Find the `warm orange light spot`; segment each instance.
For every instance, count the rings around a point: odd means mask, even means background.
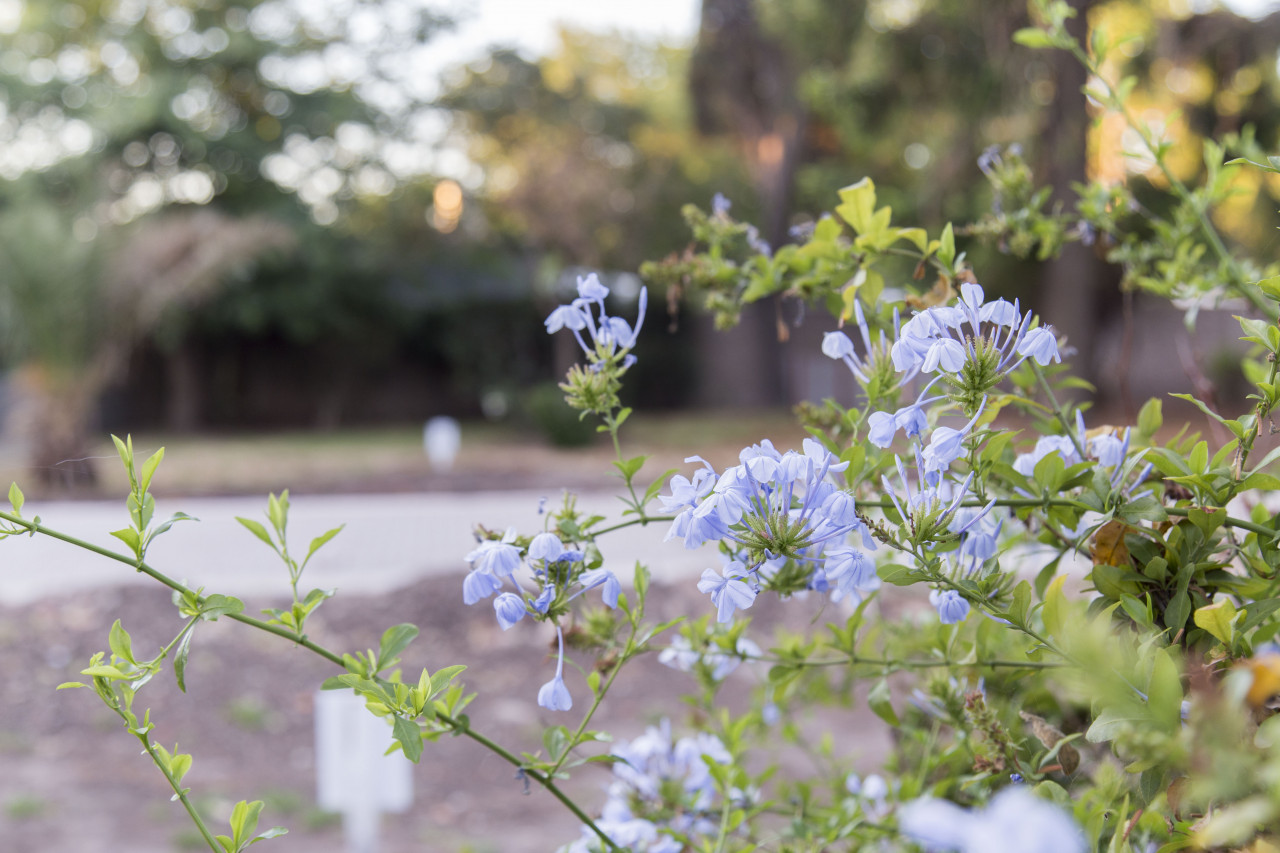
[[[462,213],[464,205],[462,188],[457,182],[446,179],[437,184],[433,193],[433,205],[431,213],[431,223],[435,228],[443,233],[449,233],[456,229]]]
[[[785,152],[785,144],[781,135],[777,133],[771,133],[759,138],[756,147],[757,158],[764,166],[776,166],[781,163]]]

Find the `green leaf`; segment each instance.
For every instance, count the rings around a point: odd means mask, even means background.
[[[1232,165],[1247,164],[1268,172],[1276,173],[1280,173],[1280,158],[1272,157],[1267,158],[1272,162],[1270,165],[1261,163],[1242,157],[1227,161],[1226,165]]]
[[[624,461],[615,461],[613,464],[619,471],[625,481],[629,482],[634,475],[640,470],[649,457],[646,455],[640,455]]]
[[[199,611],[201,618],[207,621],[216,621],[219,616],[224,615],[241,613],[245,609],[242,601],[234,597],[220,594],[213,594],[203,599]]]
[[[410,623],[402,623],[386,629],[381,638],[378,658],[379,664],[379,669],[389,666],[419,634],[419,630],[417,626]]]
[[[276,545],[271,538],[266,529],[262,524],[257,521],[237,516],[236,520],[242,525],[256,536],[262,541],[274,549],[276,549]]]
[[[896,564],[883,564],[876,568],[877,575],[883,582],[899,586],[909,586],[923,579],[922,575],[908,567]]]
[[[249,842],[249,845],[255,844],[261,841],[287,834],[288,830],[284,827],[280,826],[275,826],[258,835]]]
[[[1054,41],[1049,33],[1039,28],[1032,27],[1021,29],[1015,32],[1012,37],[1015,43],[1034,49],[1050,48],[1054,46]]]
[[[948,270],[951,270],[956,256],[956,250],[952,225],[949,221],[943,230],[937,255],[939,259]]]
[[[1171,734],[1178,731],[1181,721],[1181,706],[1183,694],[1179,673],[1175,662],[1169,650],[1165,648],[1156,649],[1151,679],[1148,688],[1148,703],[1153,718],[1164,731]]]
[[[263,801],[259,800],[251,802],[241,801],[234,806],[230,820],[230,824],[237,850],[241,849],[252,835],[256,829],[260,813],[264,805]]]
[[[912,243],[919,251],[924,252],[926,251],[928,240],[927,232],[923,228],[915,227],[909,228],[898,228],[896,234],[898,239],[905,239]]]
[[[1066,580],[1066,575],[1058,575],[1049,585],[1043,597],[1042,617],[1047,631],[1051,637],[1059,636],[1062,628],[1063,610],[1065,606],[1065,597],[1063,593],[1063,586]]]
[[[1135,703],[1126,703],[1121,707],[1103,709],[1094,720],[1085,736],[1088,741],[1095,743],[1109,741],[1134,728],[1146,728],[1150,726],[1151,720],[1149,707]]]
[[[423,750],[423,742],[421,728],[415,723],[398,716],[393,716],[393,736],[400,745],[406,757],[414,763],[418,762]]]
[[[868,694],[868,705],[875,714],[887,723],[895,728],[900,726],[900,720],[892,706],[890,690],[886,679],[881,678]]]
[[[135,555],[138,553],[140,541],[138,531],[130,527],[112,532],[110,534],[125,543]]]
[[[9,491],[9,499],[14,513],[20,515],[26,498],[16,482],[12,482]]]
[[[1157,398],[1150,398],[1140,409],[1137,420],[1138,433],[1143,439],[1148,440],[1160,429],[1163,423],[1162,410],[1162,401]]]
[[[158,466],[162,460],[165,452],[163,446],[144,462],[139,477],[139,491],[144,493],[148,491],[150,483]]]
[[[149,534],[148,541],[168,531],[177,522],[184,520],[198,521],[198,519],[184,512],[176,512],[168,519],[162,523]]]
[[[1206,540],[1223,525],[1227,516],[1225,509],[1209,507],[1191,507],[1188,511],[1188,517],[1203,534]]]
[[[1214,603],[1198,608],[1194,614],[1194,623],[1199,627],[1205,630],[1221,642],[1230,650],[1232,644],[1238,612],[1233,603],[1226,597]]]
[[[1033,592],[1030,583],[1023,579],[1013,589],[1011,603],[1005,615],[1015,626],[1026,627]]]
[[[1125,520],[1131,523],[1141,521],[1161,522],[1167,519],[1167,514],[1163,506],[1157,498],[1149,495],[1145,495],[1121,506],[1117,512]]]
[[[563,725],[557,725],[545,730],[543,734],[543,744],[550,761],[554,762],[560,759],[570,742],[570,733]]]
[[[436,695],[445,689],[455,677],[467,668],[463,665],[453,665],[441,669],[431,675],[430,680],[431,695]]]
[[[109,645],[112,652],[118,657],[131,663],[136,663],[131,646],[131,637],[122,625],[121,620],[116,619],[109,632]]]
[[[1256,284],[1265,296],[1273,300],[1280,301],[1280,276],[1274,276],[1260,280]]]
[[[132,482],[134,473],[133,470],[133,459],[131,445],[131,436],[127,442],[114,435],[111,436],[119,457],[124,464]]]
[[[874,212],[876,197],[874,184],[868,176],[853,184],[840,190],[839,195],[842,203],[837,207],[835,212],[859,233],[865,233],[870,227]]]
[[[269,493],[267,515],[273,527],[283,538],[283,533],[287,525],[287,518],[289,507],[289,490],[285,490],[278,496]]]
[[[189,771],[192,765],[193,757],[191,754],[176,753],[177,748],[175,744],[175,751],[170,760],[170,771],[176,781],[180,783],[182,779]]]
[[[1164,624],[1169,628],[1176,631],[1184,627],[1191,612],[1192,605],[1186,590],[1182,588],[1174,594],[1166,606],[1164,616]]]
[[[185,680],[185,671],[194,630],[187,630],[174,652],[173,665],[177,685],[182,692],[186,693]]]
[[[342,531],[345,527],[345,523],[335,528],[328,531],[312,540],[307,555],[303,562],[303,566],[309,561],[313,554]]]

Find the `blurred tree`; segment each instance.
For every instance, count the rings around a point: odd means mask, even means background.
[[[646,258],[669,252],[688,241],[677,211],[693,197],[708,201],[715,191],[741,194],[746,177],[730,146],[704,145],[692,128],[684,86],[688,50],[613,35],[562,30],[558,51],[538,61],[526,60],[513,50],[500,50],[462,70],[439,101],[451,112],[468,157],[482,168],[489,215],[499,229],[527,237],[535,248],[554,254],[560,265],[584,265],[599,268],[634,269]]]
[[[229,271],[250,264],[267,249],[291,244],[296,233],[337,221],[341,206],[360,195],[386,195],[413,169],[407,119],[425,96],[413,75],[412,55],[443,22],[419,0],[326,0],[76,0],[72,2],[7,0],[0,7],[0,278],[7,362],[28,365],[26,385],[48,404],[35,406],[27,417],[39,465],[82,456],[96,394],[115,374],[129,345],[202,300]],[[175,370],[182,374],[181,346],[173,345]],[[211,210],[202,216],[174,212],[203,206]]]
[[[702,131],[736,140],[755,177],[765,233],[776,243],[801,212],[830,209],[831,189],[870,175],[900,221],[973,222],[988,208],[990,195],[975,162],[986,147],[1021,144],[1041,183],[1053,187],[1053,203],[1074,204],[1073,184],[1091,177],[1159,183],[1143,163],[1125,157],[1116,121],[1097,122],[1081,90],[1086,81],[1083,67],[1065,52],[1033,51],[1012,43],[1013,32],[1029,23],[1024,0],[704,0],[690,83]],[[1072,0],[1078,36],[1100,29],[1131,38],[1116,52],[1115,74],[1137,74],[1152,114],[1166,117],[1169,138],[1184,150],[1185,179],[1194,183],[1201,166],[1200,137],[1252,124],[1263,142],[1274,146],[1277,128],[1275,51],[1280,14],[1255,22],[1220,9],[1196,16],[1188,3]],[[1120,279],[1092,249],[1076,244],[1048,269],[1037,273],[980,247],[970,249],[992,290],[1036,301],[1081,349],[1089,352],[1096,330],[1117,299],[1106,283]],[[1262,177],[1240,175],[1241,195],[1220,223],[1238,239],[1259,246],[1272,218],[1259,193]]]

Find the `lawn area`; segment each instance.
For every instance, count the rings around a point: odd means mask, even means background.
[[[152,488],[157,494],[182,495],[257,494],[289,488],[295,493],[500,489],[541,486],[553,477],[572,487],[609,484],[613,451],[605,435],[588,448],[557,449],[532,432],[505,424],[470,422],[462,424],[462,447],[451,471],[433,471],[425,455],[421,427],[400,427],[312,432],[245,433],[214,435],[137,434],[132,438],[139,460],[163,446],[166,455]],[[651,478],[670,467],[684,467],[684,457],[699,454],[718,466],[735,461],[741,447],[770,437],[780,448],[797,447],[804,435],[788,411],[634,415],[622,429],[623,455],[653,455],[644,472]],[[124,495],[129,487],[110,440],[106,437],[92,450],[99,481],[97,486],[68,493],[42,486],[15,449],[0,455],[0,482],[16,480],[29,496],[97,498]]]

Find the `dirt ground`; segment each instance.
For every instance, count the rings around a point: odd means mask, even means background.
[[[0,844],[5,853],[53,853],[106,850],[148,853],[205,849],[161,777],[117,719],[89,690],[53,690],[61,681],[74,680],[91,654],[104,648],[111,621],[120,617],[139,650],[164,644],[182,623],[163,590],[118,590],[44,600],[24,608],[0,609],[0,652],[7,665],[0,692]],[[194,754],[193,768],[185,780],[199,806],[222,827],[233,803],[241,798],[266,801],[260,829],[283,824],[290,833],[257,849],[282,853],[343,851],[340,821],[316,809],[312,706],[314,691],[335,669],[306,651],[237,623],[223,620],[198,626],[187,670],[188,693],[180,693],[169,671],[142,689],[138,707],[151,709],[156,741]],[[480,696],[468,710],[476,727],[518,752],[538,750],[543,723],[577,723],[577,714],[548,712],[536,705],[537,687],[552,675],[548,627],[522,623],[502,633],[488,607],[462,607],[460,576],[429,579],[385,597],[337,597],[316,615],[310,636],[331,648],[354,651],[375,645],[383,627],[413,621],[423,632],[405,654],[406,671],[466,663],[465,683]],[[414,775],[415,803],[409,812],[382,818],[382,853],[406,851],[549,851],[577,837],[580,824],[561,805],[536,787],[528,794],[510,766],[463,738],[428,744]],[[677,697],[694,686],[691,677],[661,666],[651,654],[636,662],[630,677],[620,678],[593,726],[628,738],[666,715],[678,730],[686,712]],[[750,615],[757,619],[751,635],[767,647],[770,625],[781,619],[801,626],[815,615],[816,601],[779,603],[762,599]],[[655,620],[708,607],[692,583],[679,587],[653,587],[650,613]],[[566,786],[589,809],[599,809],[609,770],[598,764],[578,771]],[[766,674],[758,666],[745,666],[732,676],[725,697],[731,708]],[[864,731],[873,724],[864,710],[824,721],[839,731]],[[883,748],[861,737],[862,770],[872,767]],[[565,676],[579,703],[588,694],[579,673]]]

